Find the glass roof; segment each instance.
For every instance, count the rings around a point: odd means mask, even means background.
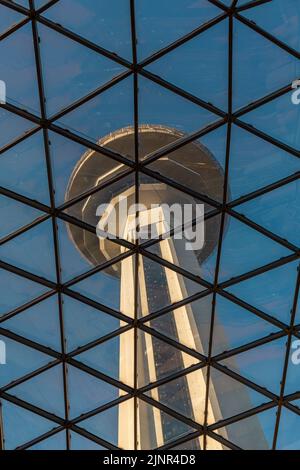
[[[0,449],[64,450],[111,449],[269,449],[300,450],[300,299],[300,105],[292,101],[293,93],[300,95],[294,82],[300,78],[300,16],[298,0],[30,0],[0,1],[0,80],[6,82],[6,101],[0,101],[0,346],[5,345],[6,364],[0,364]],[[176,246],[176,226],[167,245],[163,239],[134,243],[122,235],[99,246],[96,218],[83,212],[100,200],[114,199],[121,191],[133,192],[136,201],[143,200],[148,186],[157,197],[163,193],[184,205],[186,201],[205,204],[205,221],[210,244],[205,257],[171,256],[167,246]],[[92,157],[99,163],[81,173],[85,157]],[[151,131],[158,135],[149,145],[145,136]],[[197,160],[200,151],[207,156],[206,163]],[[69,188],[78,171],[80,183]],[[205,176],[203,168],[208,160],[211,165]]]

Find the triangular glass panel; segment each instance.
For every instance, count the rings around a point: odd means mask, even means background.
[[[243,15],[263,29],[271,34],[284,43],[300,52],[300,47],[299,40],[300,30],[299,21],[297,21],[297,15],[293,14],[286,14],[289,12],[296,12],[295,7],[295,0],[277,0],[274,2],[268,2],[259,4],[254,8],[250,8],[242,12]]]
[[[287,338],[284,337],[270,342],[261,346],[258,346],[249,350],[230,357],[222,361],[221,364],[240,375],[251,381],[256,383],[274,393],[279,395],[286,350],[286,344]]]
[[[67,450],[66,437],[66,431],[62,431],[60,432],[55,434],[49,438],[45,439],[42,441],[30,447],[29,450],[38,451],[58,451]]]
[[[71,30],[92,42],[114,53],[131,61],[132,57],[130,18],[130,7],[129,3],[122,0],[106,0],[99,2],[95,2],[95,0],[64,0],[66,1],[56,3],[49,9],[45,12],[45,16],[51,20]],[[71,15],[68,13],[72,11]]]
[[[100,239],[97,235],[76,225],[67,223],[57,219],[58,234],[60,247],[61,273],[63,281],[67,281],[89,271],[96,266],[100,266],[108,261],[111,261],[122,252],[128,251],[127,247],[121,250],[120,245],[109,240]]]
[[[203,290],[201,285],[178,273],[145,256],[139,257],[139,315],[143,317],[151,313],[156,312],[164,308],[181,301]]]
[[[163,1],[155,0],[150,3],[146,0],[141,0],[137,2],[136,9],[137,24],[138,46],[139,58],[143,59],[189,33],[220,14],[221,12],[217,7],[204,0],[177,0],[172,3],[172,12],[170,12],[168,1]]]
[[[300,247],[300,182],[297,180],[268,193],[236,207],[235,211],[239,212],[256,223],[264,227],[270,231],[294,244],[296,247]]]
[[[206,368],[202,368],[191,373],[171,381],[147,392],[146,395],[173,410],[181,415],[201,424],[204,424],[206,393],[207,372]]]
[[[141,400],[138,400],[138,415],[140,419],[139,429],[138,448],[142,450],[147,450],[154,449],[195,431],[195,429],[176,419],[164,412],[156,408]],[[125,450],[132,450],[134,447],[134,400],[128,400],[115,407],[110,409],[84,421],[79,425],[93,434]],[[157,425],[155,425],[155,421],[164,423],[164,429],[157,429]]]
[[[2,221],[0,229],[0,239],[2,243],[7,236],[16,232],[23,227],[29,225],[33,222],[40,218],[45,214],[38,210],[28,205],[22,203],[10,198],[0,195],[0,220]]]
[[[242,196],[269,185],[277,181],[300,171],[300,159],[294,156],[242,129],[233,125],[231,133],[231,147],[229,177],[229,187],[232,201]]]
[[[96,228],[99,228],[99,236],[103,232],[103,240],[104,245],[106,241],[104,234],[107,234],[107,238],[115,239],[120,238],[131,241],[129,238],[129,234],[126,230],[127,218],[130,213],[130,209],[134,206],[136,200],[135,179],[132,173],[111,184],[80,201],[66,208],[64,212],[73,217]],[[72,185],[76,190],[76,181]],[[109,253],[112,250],[108,249]]]
[[[70,39],[39,23],[39,30],[41,54],[43,69],[47,109],[49,114],[54,114],[109,81],[114,77],[120,74],[124,68],[118,64]]]
[[[193,225],[189,224],[193,220],[188,221],[188,214],[186,224],[181,231],[179,223],[177,228],[176,226],[175,234],[171,236],[166,231],[162,241],[151,244],[146,250],[173,264],[180,267],[206,281],[213,283],[215,276],[216,259],[219,239],[219,232],[221,224],[221,215],[204,219],[200,217],[197,222],[194,217]],[[210,213],[209,207],[206,203],[204,212]],[[184,213],[184,206],[182,206],[183,210]],[[203,233],[203,239],[201,238]]]
[[[72,351],[82,346],[98,339],[120,328],[120,320],[99,310],[93,308],[68,296],[63,296],[64,329],[66,345],[68,351]]]
[[[62,366],[53,367],[46,371],[10,389],[10,394],[19,398],[22,400],[32,404],[37,407],[64,418],[65,412],[64,392],[63,373]]]
[[[49,3],[51,3],[51,1],[49,0],[35,0],[35,10],[36,10],[44,6]]]
[[[140,124],[139,139],[140,143],[139,150],[140,158],[143,159],[161,148],[166,146],[187,135],[206,127],[210,124],[218,120],[218,116],[214,114],[202,107],[186,99],[149,79],[139,76],[139,120]]]
[[[287,368],[287,373],[285,381],[284,394],[287,395],[295,394],[300,392],[299,375],[300,353],[300,342],[299,337],[293,336],[291,338],[291,344],[288,361]],[[296,406],[298,406],[297,402],[292,403]]]
[[[10,312],[24,304],[40,296],[48,291],[49,289],[42,285],[34,282],[5,270],[0,269],[0,296],[1,300],[0,313],[0,317]]]
[[[176,445],[169,450],[172,450],[182,451],[189,450],[187,451],[198,450],[204,450],[203,437],[204,436],[198,436],[200,437],[190,440],[186,441],[183,443]]]
[[[92,189],[96,186],[105,183],[125,171],[129,169],[127,166],[105,156],[104,154],[88,149],[84,146],[79,144],[56,133],[49,131],[49,137],[50,149],[52,164],[52,171],[54,179],[55,193],[55,199],[58,206],[70,201],[85,192]],[[1,167],[1,158],[0,160],[0,169]]]
[[[2,409],[3,425],[5,436],[5,450],[13,450],[22,445],[42,435],[56,427],[56,423],[52,422],[29,411],[4,400],[2,402]]]
[[[15,140],[17,138],[26,134],[30,130],[34,127],[33,123],[17,115],[12,113],[1,107],[0,108],[1,134],[0,137],[0,148],[4,148],[8,144]]]
[[[276,420],[276,408],[271,409],[266,411],[252,416],[246,419],[237,422],[217,430],[217,433],[239,447],[243,450],[272,450],[273,438]]]
[[[291,310],[293,305],[297,274],[298,262],[296,261],[264,273],[230,287],[227,290],[241,299],[266,313],[278,319],[286,324],[290,324],[291,316]]]
[[[212,450],[216,451],[227,450],[231,450],[223,444],[207,435],[206,438],[206,445],[204,442],[204,436],[202,435],[198,438],[196,438],[175,446],[171,449],[174,450],[184,451],[186,450],[190,451],[195,450]]]
[[[216,422],[224,420],[257,407],[269,401],[269,399],[243,384],[233,379],[213,367],[210,370],[209,394],[208,401],[208,418],[207,416],[208,425],[214,424]]]
[[[138,400],[138,423],[139,429],[138,444],[138,448],[142,450],[149,450],[158,448],[171,443],[182,437],[186,436],[195,432],[194,428],[177,419],[156,407],[149,404],[142,400]]]
[[[103,450],[107,450],[107,449],[93,441],[84,437],[83,436],[71,431],[70,434],[71,446],[71,450],[99,450],[97,451]]]
[[[220,128],[207,134],[203,137],[167,154],[167,155],[157,160],[149,165],[150,169],[172,180],[201,195],[205,195],[218,202],[222,202],[223,198],[225,157],[226,149],[227,126],[221,126]]]
[[[36,342],[40,343],[57,351],[61,350],[60,326],[58,301],[57,296],[51,296],[51,297],[28,308],[21,313],[10,318],[1,324],[2,327]]]
[[[214,328],[213,341],[213,355],[221,354],[222,353],[249,343],[279,331],[279,328],[264,320],[258,316],[221,296],[217,296],[216,304]]]
[[[120,397],[121,391],[115,387],[103,381],[72,366],[68,366],[69,406],[70,418],[76,418],[83,414],[91,411]]]
[[[243,223],[232,217],[228,217],[226,229],[222,244],[222,252],[220,268],[219,281],[221,282],[246,273],[260,267],[292,254],[292,252],[279,244]]]
[[[138,383],[139,387],[143,387],[149,384],[165,378],[199,363],[198,359],[178,349],[162,340],[139,329],[138,333],[137,346],[138,351],[137,360],[137,367]]]
[[[208,346],[210,334],[212,303],[212,294],[200,299],[189,304],[185,305],[145,323],[149,327],[191,349],[199,352],[204,355],[208,355]]]
[[[151,72],[157,75],[188,92],[226,111],[228,99],[228,35],[228,21],[224,20],[194,38],[146,67]]]
[[[133,386],[134,374],[134,331],[132,329],[116,337],[82,353],[74,357],[77,361],[81,362],[94,369],[130,386]]]
[[[123,276],[123,282],[121,279],[121,272],[129,268],[131,274],[135,265],[135,255],[133,255],[128,257],[123,261],[113,264],[108,268],[90,276],[82,281],[72,285],[72,290],[73,290],[105,306],[115,310],[120,311],[125,315],[132,317],[134,316],[134,305],[133,301],[134,295],[128,295],[128,288],[133,289],[133,276]]]
[[[85,429],[92,434],[114,445],[127,450],[129,448],[122,446],[122,442],[129,444],[134,442],[134,400],[131,399],[111,408],[92,417],[80,422],[80,427]],[[134,445],[131,445],[128,450],[133,450]],[[122,430],[124,433],[122,438],[121,434]]]
[[[57,280],[56,279],[55,263],[52,224],[49,220],[41,223],[20,235],[0,246],[0,255],[3,261],[17,266],[25,270],[30,271],[37,275],[44,277],[53,281]],[[32,256],[33,252],[36,256]]]
[[[274,139],[279,141],[299,151],[300,149],[300,135],[299,130],[300,110],[300,106],[293,104],[292,100],[293,96],[292,92],[288,93],[248,113],[242,117],[243,121],[263,132]],[[297,79],[297,74],[294,78]]]
[[[24,16],[18,12],[6,7],[2,5],[0,7],[0,34],[6,31],[25,18],[24,17]]]
[[[29,0],[13,0],[13,2],[18,4],[26,8],[29,8]]]
[[[44,152],[43,136],[41,132],[38,132],[0,155],[0,183],[3,187],[32,199],[48,205],[50,204],[49,200],[48,181],[47,175],[46,160]]]
[[[122,154],[129,159],[134,159],[134,142],[133,133],[134,115],[133,108],[134,92],[132,77],[128,77],[77,108],[64,116],[57,121],[61,126],[82,137],[97,143],[102,146]]]
[[[14,381],[40,368],[53,361],[53,358],[32,348],[29,347],[1,335],[0,337],[1,343],[5,345],[6,364],[1,365],[1,370],[0,383],[0,387],[10,384]]]
[[[234,62],[239,65],[234,68],[234,82],[233,105],[235,109],[240,108],[277,90],[284,87],[293,81],[300,73],[300,69],[299,60],[286,52],[282,49],[253,30],[236,19],[234,25]],[[254,64],[260,64],[255,67]]]
[[[1,78],[6,84],[6,101],[20,108],[25,108],[36,114],[40,114],[40,107],[35,60],[32,31],[31,23],[28,23],[4,39],[0,43],[1,71]]]
[[[300,434],[299,430],[300,420],[300,416],[284,407],[282,407],[281,413],[278,433],[276,446],[276,450],[283,450],[287,451],[296,450],[300,451]]]

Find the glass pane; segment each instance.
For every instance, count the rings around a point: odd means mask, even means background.
[[[234,108],[240,108],[289,84],[299,75],[300,67],[298,59],[289,54],[274,44],[239,21],[237,19],[234,23],[234,62],[239,66],[234,68],[234,85],[233,102]],[[259,66],[254,66],[254,64],[259,64]]]
[[[116,63],[95,52],[39,23],[39,29],[41,53],[48,113],[52,115],[109,81],[115,76],[119,75],[125,69]]]
[[[139,268],[139,312],[140,316],[145,316],[151,313],[156,312],[166,307],[182,300],[202,291],[203,289],[199,284],[181,275],[170,269],[165,267],[154,261],[144,256],[140,257]]]
[[[38,275],[54,281],[56,280],[56,271],[54,254],[53,235],[53,230],[51,221],[47,220],[24,233],[0,246],[0,255],[3,261],[17,266],[25,270],[30,271]],[[32,253],[36,253],[33,258]]]
[[[227,289],[232,293],[246,302],[287,324],[290,324],[290,314],[293,303],[297,272],[298,262],[293,262],[259,275],[230,287]]]
[[[1,107],[0,110],[1,132],[0,137],[0,148],[5,147],[5,146],[24,134],[35,126],[31,122],[20,117],[8,111]]]
[[[117,263],[110,267],[109,271],[104,270],[99,272],[72,286],[72,290],[73,290],[91,299],[112,309],[119,311],[128,316],[133,317],[134,313],[133,298],[126,298],[126,291],[125,278],[122,287],[119,274],[123,268],[122,261],[121,263]],[[126,259],[130,261],[131,265],[134,265],[134,260],[132,256]]]
[[[100,229],[96,232],[101,236],[113,239],[122,238],[129,241],[129,233],[125,230],[129,213],[131,208],[135,203],[136,194],[134,184],[134,175],[130,174],[111,184],[80,201],[65,209],[67,214],[94,227]],[[106,251],[111,252],[111,243]],[[73,185],[72,181],[69,191],[70,195]],[[125,205],[121,204],[124,194]],[[75,181],[74,186],[77,187],[77,181]],[[104,246],[107,240],[103,240]],[[102,216],[104,220],[100,223]]]
[[[217,296],[216,305],[214,329],[213,340],[213,354],[216,355],[249,343],[256,340],[278,332],[278,328],[247,310],[221,296]]]
[[[266,186],[295,173],[300,170],[300,163],[299,159],[275,146],[236,126],[233,126],[231,140],[230,167],[229,174],[230,180],[229,184],[232,201],[244,195]]]
[[[22,277],[9,272],[2,269],[0,269],[0,289],[1,299],[0,316],[4,315],[10,312],[33,299],[38,297],[43,294],[47,292],[49,289],[40,284],[31,281]]]
[[[17,30],[14,34],[10,35],[0,42],[0,54],[1,80],[5,80],[7,91],[7,101],[21,108],[26,108],[35,114],[40,114],[40,108],[38,88],[35,61],[32,33],[32,28],[30,23],[29,23]]]
[[[18,12],[15,11],[2,5],[0,7],[0,33],[1,33],[7,30],[19,22],[23,19],[24,19],[24,16]]]
[[[67,450],[66,438],[66,432],[62,431],[49,438],[44,440],[37,444],[29,448],[30,450],[39,451],[63,450]]]
[[[274,429],[276,421],[276,408],[275,408],[253,416],[249,418],[227,426],[218,430],[218,432],[225,438],[245,450],[268,450],[272,449]],[[256,432],[258,428],[262,428],[264,434],[264,438],[258,440]]]
[[[300,106],[292,105],[292,93],[288,93],[246,114],[243,118],[244,121],[267,134],[273,138],[282,142],[299,151],[300,149],[300,139],[299,126]],[[294,74],[294,80],[299,75],[299,71]]]
[[[43,136],[40,131],[0,155],[0,183],[3,187],[32,199],[37,200],[47,205],[50,205],[49,197],[47,172],[46,163],[44,152]]]
[[[202,354],[208,355],[208,347],[210,331],[212,304],[212,296],[210,295],[191,303],[176,309],[146,323],[146,325],[168,337],[192,349],[196,350]]]
[[[287,338],[282,338],[260,346],[259,346],[221,361],[222,364],[232,370],[253,382],[254,382],[276,394],[279,394],[282,377]]]
[[[64,295],[63,301],[64,327],[67,351],[72,351],[76,349],[100,338],[116,330],[120,327],[120,320],[101,311],[93,308],[88,305]]]
[[[291,254],[289,250],[251,228],[245,224],[232,217],[228,217],[227,222],[227,229],[223,239],[219,281],[224,281],[248,272],[282,258]]]
[[[171,381],[147,392],[146,395],[159,402],[180,414],[188,418],[201,424],[204,424],[206,392],[206,368],[203,368],[196,371]]]
[[[153,81],[143,77],[139,77],[139,115],[140,127],[145,126],[145,133],[154,128],[156,132],[155,138],[149,139],[145,144],[140,146],[140,154],[142,158],[164,146],[173,142],[187,135],[206,127],[210,124],[218,120],[218,116],[208,111],[204,108],[157,84]],[[159,128],[169,131],[170,136],[162,136]]]
[[[3,400],[2,403],[2,410],[3,424],[5,435],[5,450],[11,450],[15,449],[20,445],[24,444],[49,431],[56,427],[56,424],[24,409]]]
[[[28,374],[53,361],[53,358],[45,354],[38,351],[1,335],[0,337],[1,343],[5,345],[6,353],[6,364],[1,365],[1,371],[3,368],[3,372],[0,377],[0,386],[2,387]]]
[[[59,119],[56,123],[83,137],[107,147],[120,153],[124,153],[126,157],[130,158],[133,153],[132,139],[128,139],[123,149],[121,141],[121,149],[117,138],[119,134],[127,134],[127,128],[132,127],[134,122],[133,109],[133,85],[132,78],[130,77],[123,80],[77,108]],[[102,84],[98,81],[98,86]],[[115,132],[117,134],[110,135]]]
[[[86,364],[86,365],[103,373],[130,386],[133,386],[134,374],[133,366],[134,348],[134,330],[130,330],[114,338],[76,356],[75,359]]]
[[[95,442],[92,441],[74,432],[70,432],[71,442],[71,450],[108,450],[106,449]]]
[[[120,245],[105,239],[105,247],[101,242],[100,238],[94,233],[87,230],[83,230],[79,227],[73,224],[69,224],[58,219],[57,223],[61,258],[61,272],[63,281],[67,281],[91,270],[93,267],[98,266],[112,260],[112,259],[120,254],[121,249]],[[125,248],[121,251],[125,252],[129,250]],[[113,271],[113,267],[111,270],[107,269],[108,272]]]
[[[134,447],[133,443],[134,441],[134,424],[133,420],[134,406],[134,400],[132,399],[121,404],[81,422],[80,427],[85,429],[94,435],[101,438],[110,443],[125,449],[132,450]],[[121,427],[119,427],[119,422],[123,417],[123,421]],[[123,441],[130,445],[128,446],[122,446]]]
[[[155,0],[150,3],[146,0],[138,0],[136,7],[138,41],[138,49],[140,60],[163,48],[169,44],[207,22],[212,18],[219,15],[221,12],[218,8],[204,0],[200,0],[196,2],[189,0],[176,0],[172,2],[172,11],[170,11],[168,0],[159,1]]]
[[[27,205],[21,203],[15,200],[1,195],[0,198],[0,216],[1,220],[0,235],[0,239],[5,239],[8,235],[12,234],[27,225],[38,219],[45,214]]]
[[[191,366],[199,363],[199,360],[185,353],[165,342],[149,334],[139,330],[138,332],[137,347],[139,352],[138,359],[138,377],[139,387],[143,387],[151,383],[153,383]],[[159,401],[159,395],[155,395],[155,399]],[[154,398],[154,394],[150,396]]]
[[[195,432],[195,429],[153,406],[147,403],[142,400],[138,400],[138,407],[140,419],[144,419],[148,421],[149,425],[148,430],[144,431],[142,424],[139,430],[139,443],[138,448],[142,450],[148,450],[155,449],[170,443],[175,440]]]
[[[57,351],[61,351],[61,340],[59,314],[59,308],[57,296],[51,296],[51,297],[28,308],[22,312],[3,322],[2,327],[34,341],[49,347]]]
[[[47,371],[42,373],[19,385],[10,389],[10,393],[15,396],[38,407],[63,418],[64,418],[65,414],[64,389],[63,378],[63,373],[62,366],[53,367]]]
[[[283,406],[281,413],[277,442],[276,449],[279,450],[300,450],[300,441],[299,428],[300,416],[287,409]]]
[[[281,187],[278,189],[239,206],[236,207],[236,210],[255,222],[284,239],[292,243],[296,246],[300,246],[300,185],[299,180]]]
[[[130,20],[130,7],[129,2],[121,0],[106,0],[99,2],[95,2],[95,0],[63,0],[53,5],[53,7],[45,12],[45,16],[51,20],[71,30],[92,42],[97,44],[129,60],[132,60],[131,33]]]
[[[116,399],[121,395],[120,390],[105,382],[72,366],[68,366],[68,376],[69,398],[69,410],[71,419],[80,416],[80,415],[93,410]]]
[[[179,217],[178,222],[173,224],[176,228],[175,235],[169,236],[166,230],[163,241],[154,243],[147,248],[148,251],[173,264],[180,267],[204,280],[212,283],[214,282],[219,231],[221,222],[221,216],[210,217],[203,220],[203,217],[198,218],[190,216],[195,208],[196,213],[200,205],[193,204],[193,207],[185,210],[186,205],[182,205],[182,215],[185,220],[183,229],[181,229],[182,221]],[[209,213],[209,207],[206,203],[203,208]],[[199,286],[200,290],[204,290],[203,286]],[[177,210],[180,207],[178,202]],[[174,253],[175,249],[176,255]]]
[[[184,186],[189,189],[209,197],[218,202],[223,201],[224,177],[224,173],[226,146],[227,126],[223,126],[218,129],[209,133],[203,137],[174,151],[150,164],[149,168]]]
[[[223,110],[227,110],[228,90],[228,85],[227,81],[228,73],[228,41],[227,37],[228,33],[228,24],[227,20],[223,20],[191,40],[146,67],[150,72],[160,76],[175,85]]]
[[[231,417],[247,411],[259,406],[269,401],[269,399],[243,384],[233,379],[214,368],[210,368],[209,394],[208,407],[208,425]],[[257,424],[256,431],[253,430],[253,437],[258,443],[264,439],[264,431],[258,423]],[[244,422],[241,422],[240,427],[243,433]]]
[[[264,3],[248,10],[243,11],[243,15],[251,20],[270,33],[296,50],[300,51],[300,44],[299,40],[300,32],[299,15],[291,14],[287,14],[287,12],[297,12],[297,0],[276,0],[276,1]]]
[[[103,154],[97,152],[80,145],[53,132],[49,132],[49,137],[52,162],[52,172],[54,177],[55,197],[57,205],[61,205],[72,200],[81,194],[92,189],[96,186],[106,183],[124,171],[128,170],[128,167],[114,160],[110,159]],[[86,165],[81,173],[78,172],[81,167],[86,160]]]

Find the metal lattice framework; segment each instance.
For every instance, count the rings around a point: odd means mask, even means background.
[[[71,449],[71,433],[75,433],[107,449],[117,449],[116,445],[85,429],[83,421],[93,417],[133,398],[136,406],[139,399],[190,427],[192,431],[165,445],[165,449],[184,448],[184,444],[202,435],[205,450],[208,437],[220,443],[227,449],[240,449],[239,443],[227,441],[218,430],[272,409],[276,412],[272,447],[276,450],[282,410],[289,410],[300,418],[300,409],[292,402],[300,398],[300,392],[296,389],[293,394],[286,395],[286,382],[293,339],[300,338],[300,326],[297,322],[297,310],[300,282],[300,270],[295,283],[290,321],[286,323],[253,305],[231,293],[229,288],[299,260],[300,247],[240,213],[239,205],[252,201],[297,181],[300,175],[299,171],[231,201],[229,197],[229,176],[233,125],[292,156],[296,161],[300,156],[300,151],[247,123],[247,114],[264,106],[291,92],[291,83],[235,111],[233,107],[234,82],[233,77],[234,22],[240,23],[296,59],[300,60],[300,52],[248,19],[243,13],[272,1],[266,0],[243,2],[234,0],[230,6],[216,0],[207,0],[220,10],[217,16],[142,61],[138,59],[135,3],[140,0],[130,0],[132,53],[132,61],[127,60],[47,18],[46,13],[60,1],[53,0],[36,9],[34,0],[29,0],[28,7],[6,0],[0,0],[0,6],[21,14],[22,19],[0,34],[0,43],[27,25],[31,25],[40,104],[40,116],[8,101],[0,108],[31,123],[31,129],[13,139],[0,149],[0,157],[37,133],[42,132],[50,198],[50,206],[1,186],[0,194],[41,212],[39,218],[2,238],[0,243],[2,247],[48,220],[52,223],[56,272],[55,282],[3,260],[0,261],[0,269],[47,288],[46,292],[4,314],[0,319],[0,335],[50,357],[47,364],[4,385],[0,390],[1,401],[17,406],[51,422],[50,430],[18,446],[19,449],[29,449],[60,433],[65,432],[65,449]],[[61,250],[57,226],[59,221],[73,224],[88,232],[95,233],[95,228],[73,217],[68,211],[73,205],[131,174],[135,179],[137,203],[139,198],[139,183],[141,175],[147,175],[209,204],[213,210],[205,217],[220,217],[221,223],[213,283],[170,263],[148,250],[157,240],[133,244],[120,240],[114,241],[128,248],[126,252],[106,263],[88,270],[64,283],[61,273]],[[39,32],[40,25],[118,64],[125,68],[123,72],[85,96],[53,115],[48,116]],[[224,21],[228,23],[228,109],[224,111],[149,71],[148,66]],[[133,388],[79,360],[79,355],[134,329],[136,344],[138,331],[143,331],[196,359],[198,363],[187,369],[174,372],[158,381],[139,388],[136,375]],[[215,121],[193,133],[185,136],[148,156],[144,161],[139,158],[139,77],[146,78],[164,89],[214,114]],[[133,160],[109,150],[61,125],[60,119],[121,83],[128,77],[133,77],[133,100],[135,139]],[[226,125],[227,138],[224,165],[224,184],[223,201],[215,201],[155,171],[150,165],[170,153],[221,128]],[[114,161],[125,165],[126,170],[112,179],[60,205],[56,204],[50,132],[89,149],[100,151]],[[220,281],[220,266],[225,234],[225,221],[229,216],[289,251],[288,255],[229,279]],[[172,270],[199,285],[200,292],[175,304],[169,305],[143,318],[137,316],[137,279],[139,255]],[[134,317],[130,318],[118,311],[78,292],[74,286],[129,256],[136,256],[135,282],[136,288]],[[207,356],[202,354],[150,327],[149,322],[173,311],[177,308],[212,295],[212,306]],[[213,349],[214,330],[217,300],[219,296],[275,327],[276,332],[216,355]],[[206,411],[202,424],[149,397],[147,392],[202,368],[207,370]],[[279,393],[277,394],[224,365],[223,361],[271,343],[281,338],[285,338],[285,357]],[[63,299],[66,296],[124,322],[124,326],[72,351],[66,350],[66,343]],[[264,400],[263,404],[212,424],[208,423],[209,379],[212,371],[217,371],[259,393]],[[37,341],[28,338],[5,326],[8,320],[17,318],[34,306],[39,305],[54,296],[58,297],[61,350],[55,350]],[[70,416],[68,370],[71,366],[124,392],[120,397],[76,417]],[[12,389],[30,381],[60,364],[63,369],[63,392],[65,408],[64,416],[58,416],[35,404],[18,397]],[[6,449],[6,424],[0,421],[0,448]]]

